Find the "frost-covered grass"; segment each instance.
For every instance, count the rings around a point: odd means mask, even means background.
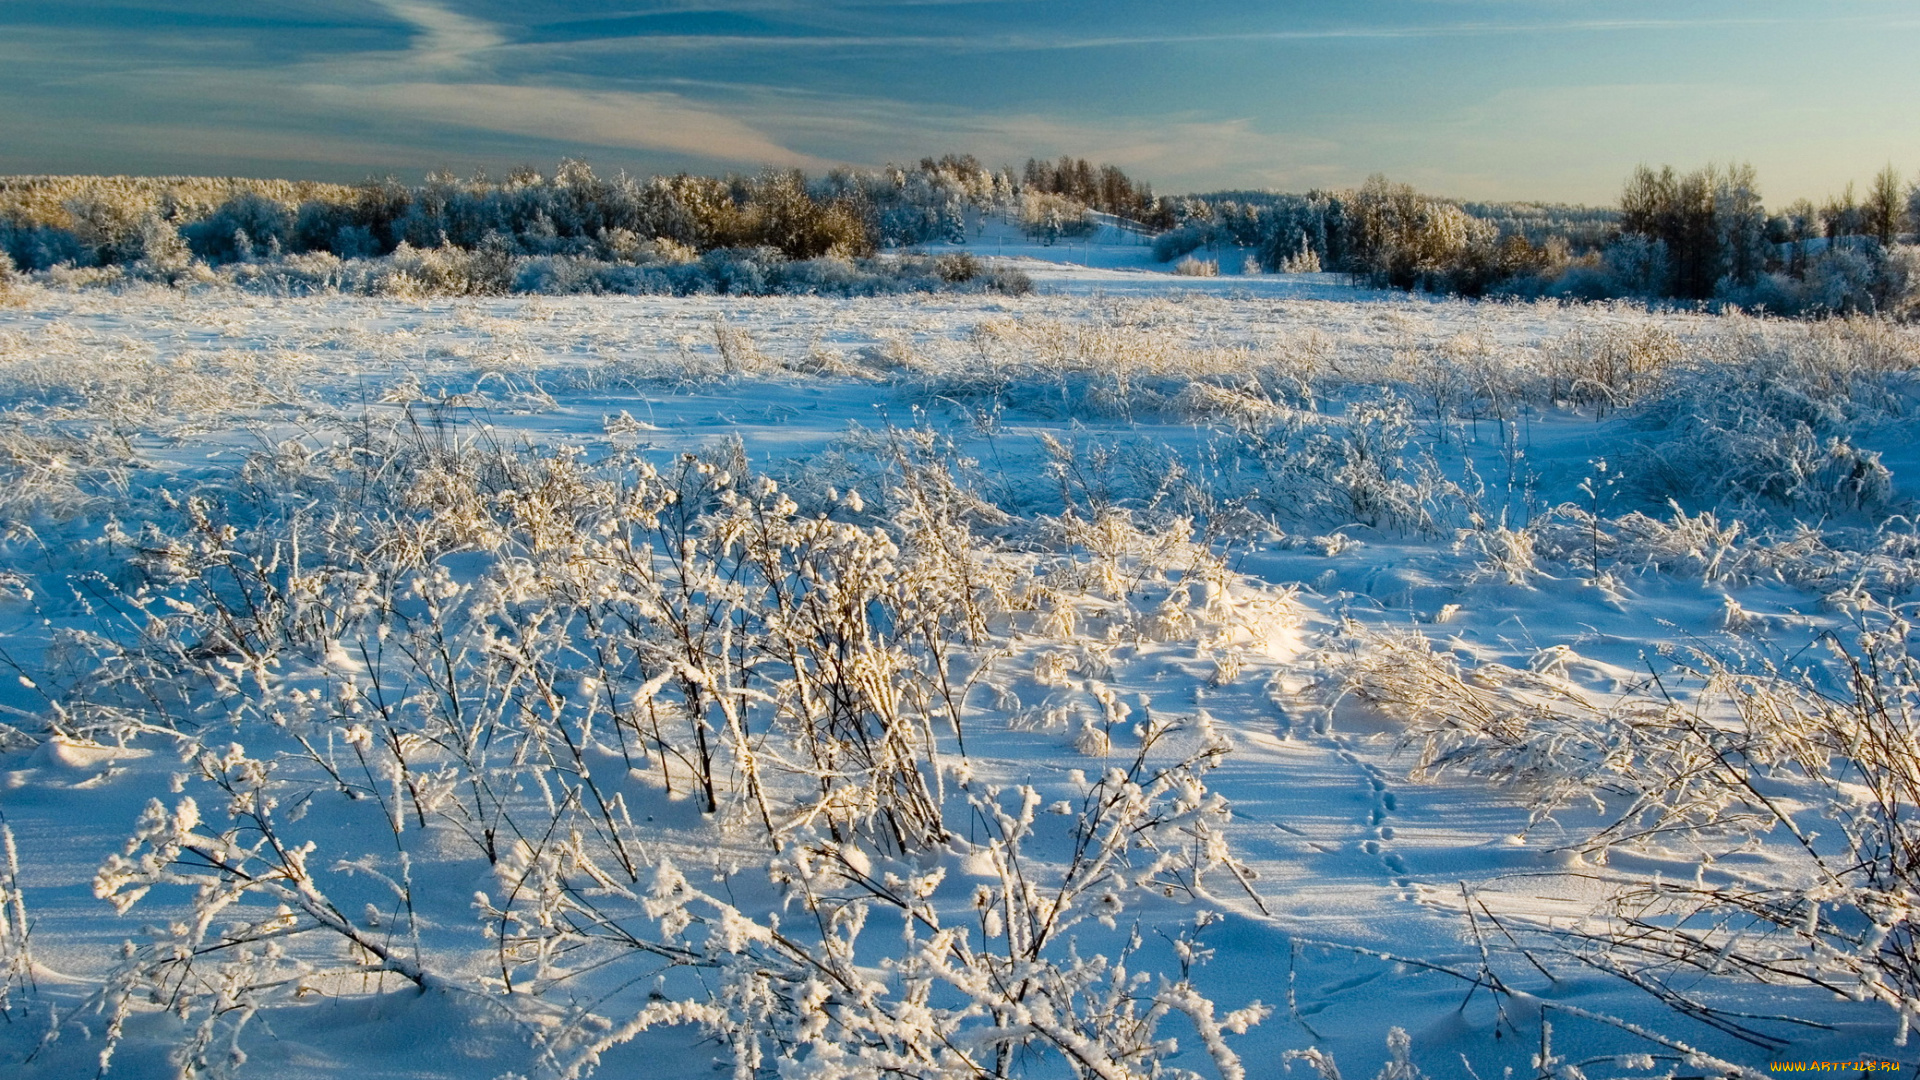
[[[1916,333],[1874,320],[1809,324],[1605,308],[1204,295],[393,300],[57,290],[26,283],[0,309],[0,554],[0,710],[0,1055],[24,1075],[586,1076],[1261,1076],[1390,1058],[1389,1076],[1759,1074],[1770,1060],[1901,1058],[1919,981],[1909,912],[1917,902],[1911,604],[1920,555],[1912,514]]]

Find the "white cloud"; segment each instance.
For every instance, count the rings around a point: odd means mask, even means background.
[[[561,42],[519,43],[505,47],[517,55],[665,52],[690,50],[796,52],[821,50],[886,52],[911,49],[963,52],[1071,51],[1187,45],[1345,41],[1411,41],[1460,38],[1515,37],[1537,38],[1652,32],[1688,32],[1854,23],[1863,29],[1908,30],[1920,24],[1911,18],[1876,15],[1838,16],[1826,12],[1788,16],[1757,16],[1584,19],[1529,21],[1463,21],[1393,24],[1355,23],[1305,28],[1253,28],[1215,32],[1161,32],[1104,34],[1077,32],[980,32],[953,34],[916,34],[837,32],[801,35],[779,34],[746,35],[727,32],[654,34],[635,31]]]
[[[491,73],[491,65],[508,46],[508,36],[493,24],[459,13],[433,0],[375,0],[381,6],[416,29],[406,53],[365,53],[344,62],[310,65],[288,74],[305,99],[333,113],[437,125],[600,147],[660,152],[739,163],[820,166],[828,163],[784,146],[747,122],[673,93],[578,89],[506,81]]]
[[[838,147],[842,156],[857,161],[877,147],[897,157],[927,152],[964,151],[993,164],[1017,163],[1030,155],[1070,154],[1119,165],[1169,191],[1221,186],[1223,176],[1251,186],[1314,187],[1351,181],[1337,160],[1340,145],[1327,139],[1263,131],[1247,118],[1215,119],[1189,115],[1161,115],[1098,120],[1037,113],[993,114],[953,109],[912,108],[881,100],[793,95],[756,101],[755,111],[767,124],[809,145]]]
[[[479,54],[505,45],[508,39],[492,24],[466,16],[429,0],[374,0],[380,6],[417,29],[405,61],[409,66],[439,69],[463,67],[473,63]]]
[[[360,110],[470,128],[606,147],[658,151],[751,164],[797,165],[818,168],[831,163],[789,149],[743,121],[669,93],[640,93],[483,83],[395,82],[369,86],[309,85],[306,92],[323,101]]]

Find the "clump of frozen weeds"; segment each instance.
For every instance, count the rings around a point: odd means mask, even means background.
[[[1591,918],[1566,922],[1481,908],[1505,929],[1537,938],[1536,947],[1622,978],[1681,1013],[1764,1048],[1781,1045],[1775,1036],[1694,998],[1687,972],[1734,976],[1772,985],[1813,987],[1895,1009],[1904,1039],[1920,984],[1914,911],[1920,910],[1920,869],[1910,857],[1920,846],[1913,824],[1920,809],[1920,756],[1913,751],[1920,718],[1920,677],[1911,650],[1915,636],[1905,608],[1868,602],[1859,606],[1853,640],[1829,635],[1832,668],[1791,670],[1696,651],[1667,658],[1667,668],[1611,694],[1596,694],[1567,675],[1571,650],[1544,650],[1528,671],[1488,662],[1467,666],[1414,631],[1379,633],[1348,626],[1348,648],[1329,654],[1329,689],[1399,719],[1416,758],[1415,779],[1459,772],[1485,776],[1530,800],[1534,820],[1570,834],[1565,846],[1594,865],[1624,854],[1649,854],[1699,862],[1695,879],[1624,879]],[[1744,869],[1736,857],[1766,837],[1779,838],[1784,852],[1765,871]],[[1498,904],[1496,888],[1467,901]]]
[[[1218,561],[1179,519],[1151,529],[1118,509],[1089,522],[1069,514],[1035,528],[1049,552],[997,551],[972,531],[983,509],[911,431],[888,436],[884,517],[850,492],[806,509],[734,448],[656,463],[634,450],[616,421],[605,453],[522,448],[422,420],[409,412],[330,448],[267,447],[221,487],[174,499],[172,520],[107,536],[125,565],[93,583],[103,606],[138,614],[138,634],[73,634],[66,677],[46,683],[50,730],[63,739],[164,747],[188,762],[171,800],[151,800],[124,849],[99,867],[94,891],[122,914],[169,904],[98,990],[53,1026],[104,1015],[103,1070],[137,1017],[162,1010],[181,1026],[171,1061],[183,1076],[227,1076],[241,1068],[251,1019],[310,997],[412,989],[461,997],[530,1025],[542,1075],[582,1077],[611,1049],[661,1025],[693,1025],[726,1045],[736,1076],[1008,1076],[1015,1062],[1051,1054],[1084,1076],[1147,1077],[1179,1051],[1169,1027],[1187,1025],[1223,1080],[1245,1075],[1227,1040],[1266,1014],[1257,1001],[1221,1013],[1197,983],[1209,913],[1177,906],[1252,891],[1249,869],[1226,846],[1227,803],[1205,780],[1230,746],[1150,713],[1112,733],[1106,769],[1042,787],[977,781],[965,745],[981,713],[967,704],[1017,624],[1070,635],[1083,608],[1117,640],[1190,640],[1225,616]],[[689,874],[701,856],[635,819],[689,804],[727,865],[708,889]],[[311,839],[302,819],[318,805],[361,830],[357,842]],[[1181,584],[1158,604],[1136,611],[1134,597],[1173,570]],[[449,886],[449,864],[486,877],[479,890]],[[1171,963],[1142,926],[1170,935]],[[590,1002],[575,987],[611,987]]]

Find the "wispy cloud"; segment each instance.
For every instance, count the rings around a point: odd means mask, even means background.
[[[415,29],[406,52],[365,54],[343,63],[311,65],[300,73],[299,90],[310,100],[341,112],[600,147],[659,152],[738,163],[822,166],[829,163],[783,145],[749,123],[716,108],[696,104],[675,93],[588,89],[505,81],[494,74],[492,62],[510,40],[504,29],[430,0],[376,0],[384,8]]]
[[[308,93],[329,103],[358,110],[483,130],[593,146],[656,151],[749,164],[778,164],[819,168],[831,163],[787,148],[744,121],[669,93],[641,93],[471,82],[393,82],[374,86],[311,85]]]
[[[374,0],[381,6],[416,30],[404,62],[416,68],[437,69],[458,68],[471,65],[480,54],[506,44],[509,38],[494,25],[462,14],[443,5],[425,0]]]
[[[1636,160],[1752,159],[1775,197],[1820,193],[1895,158],[1913,169],[1907,112],[1920,91],[1914,0],[1622,0],[1602,6],[1558,0],[1258,0],[1199,0],[1173,19],[1152,3],[935,0],[537,0],[517,7],[488,0],[395,0],[283,5],[299,17],[185,13],[177,0],[113,0],[125,18],[101,19],[98,5],[0,4],[0,168],[244,169],[353,177],[368,170],[483,167],[571,152],[635,169],[867,164],[953,150],[1001,163],[1060,152],[1114,161],[1172,191],[1235,186],[1334,187],[1379,170],[1452,195],[1605,199]]]
[[[1391,40],[1584,34],[1783,26],[1807,23],[1811,17],[1726,17],[1722,18],[1605,19],[1522,22],[1466,22],[1411,25],[1356,25],[1293,29],[1253,29],[1218,33],[1068,36],[1031,40],[1026,47],[1041,49],[1085,49],[1135,46],[1341,40]]]
[[[1847,24],[1910,30],[1920,25],[1912,16],[1868,15],[1844,16],[1812,12],[1793,16],[1754,16],[1438,22],[1414,24],[1347,24],[1310,27],[1255,27],[1217,32],[1168,32],[1121,34],[1022,32],[949,34],[825,33],[802,35],[658,32],[615,33],[560,42],[526,42],[506,46],[506,52],[516,55],[592,52],[738,50],[810,52],[844,50],[882,51],[920,49],[954,52],[1041,52],[1186,45],[1213,45],[1332,41],[1399,40],[1580,35],[1659,31],[1690,31]]]
[[[1180,113],[1107,118],[1047,114],[1035,111],[1004,113],[905,105],[896,101],[842,95],[834,96],[762,94],[754,99],[753,112],[808,145],[848,147],[851,160],[860,159],[860,148],[884,147],[895,156],[962,148],[995,163],[1016,163],[1029,156],[1067,153],[1126,164],[1175,191],[1183,185],[1207,186],[1223,175],[1244,177],[1249,184],[1314,186],[1344,181],[1346,172],[1336,163],[1341,144],[1321,137],[1268,131],[1248,117],[1222,119]]]

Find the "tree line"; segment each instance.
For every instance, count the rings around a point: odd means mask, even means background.
[[[589,257],[623,262],[726,249],[771,250],[788,259],[861,258],[880,250],[936,242],[966,242],[968,218],[993,209],[1018,210],[1023,196],[1038,196],[1060,231],[1072,233],[1091,207],[1141,214],[1159,204],[1148,187],[1116,168],[1079,162],[1066,170],[1068,196],[1053,191],[1062,181],[1051,172],[1037,189],[1010,168],[991,169],[970,156],[950,155],[872,171],[840,169],[812,178],[797,170],[768,170],[752,175],[599,176],[586,162],[568,160],[547,176],[527,166],[499,178],[433,173],[417,186],[386,177],[351,186],[295,185],[277,181],[40,177],[0,178],[0,248],[20,269],[121,265],[184,256],[216,264],[322,251],[344,259],[381,257],[400,249],[489,248],[513,255]],[[1082,173],[1094,177],[1092,190],[1077,186]]]
[[[1156,239],[1155,254],[1166,262],[1207,247],[1247,248],[1264,271],[1334,270],[1369,285],[1459,294],[1614,298],[1726,303],[1788,314],[1889,310],[1912,304],[1920,282],[1915,247],[1902,242],[1920,231],[1920,182],[1905,184],[1891,166],[1877,174],[1859,197],[1853,185],[1818,205],[1804,198],[1771,212],[1762,200],[1756,172],[1749,164],[1678,170],[1640,166],[1627,178],[1617,207],[1461,202],[1435,197],[1375,175],[1357,189],[1290,194],[1229,192],[1181,198],[1172,205],[1176,224]]]
[[[1172,202],[1155,197],[1150,184],[1132,179],[1119,167],[1111,164],[1096,166],[1084,158],[1062,156],[1056,163],[1029,158],[1022,173],[1023,187],[1030,191],[1061,196],[1092,209],[1126,219],[1148,228],[1165,229],[1176,224]]]
[[[1069,156],[995,169],[968,155],[950,155],[877,170],[837,169],[820,176],[773,169],[750,175],[601,176],[583,161],[564,161],[550,174],[523,167],[498,178],[433,173],[417,186],[386,177],[351,186],[204,178],[0,177],[0,252],[18,269],[175,265],[194,260],[213,266],[322,252],[344,260],[382,258],[405,249],[483,253],[488,259],[564,258],[641,266],[683,264],[715,251],[753,252],[753,260],[863,259],[878,252],[931,243],[966,243],[971,223],[998,212],[1045,241],[1090,232],[1096,210],[1156,232],[1155,255],[1169,261],[1206,247],[1244,248],[1265,271],[1337,271],[1367,285],[1461,294],[1728,303],[1792,314],[1893,309],[1910,302],[1920,279],[1906,234],[1920,230],[1920,191],[1889,166],[1857,193],[1853,185],[1818,205],[1806,199],[1769,211],[1751,165],[1635,169],[1614,208],[1439,199],[1376,175],[1357,188],[1292,194],[1241,191],[1168,198],[1117,166]]]

